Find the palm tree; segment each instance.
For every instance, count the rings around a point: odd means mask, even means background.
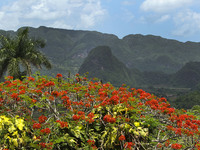
[[[9,73],[7,74],[14,77],[15,78],[21,79],[23,77],[22,76],[26,75],[30,76],[32,72],[31,69],[31,65],[35,66],[36,68],[41,69],[43,64],[46,68],[50,69],[51,68],[51,64],[45,55],[44,55],[37,49],[42,48],[46,45],[45,44],[42,40],[36,39],[31,39],[28,34],[30,29],[26,28],[22,29],[18,32],[16,37],[5,36],[1,36],[0,43],[0,79],[5,72]]]

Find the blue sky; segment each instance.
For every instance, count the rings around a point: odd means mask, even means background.
[[[20,27],[25,26],[30,26],[34,27],[45,26],[59,28],[79,30],[90,30],[114,34],[121,38],[129,34],[141,34],[145,35],[150,34],[165,37],[163,38],[175,39],[183,42],[188,41],[200,42],[200,0],[0,0],[0,29],[9,30],[16,30]]]

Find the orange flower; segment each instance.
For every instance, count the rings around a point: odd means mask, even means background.
[[[47,117],[43,115],[42,115],[37,119],[39,119],[39,123],[44,123],[47,119]]]
[[[56,77],[59,78],[63,77],[62,76],[62,74],[58,73]]]
[[[75,121],[80,119],[80,116],[74,115],[73,115],[72,119],[75,120]]]
[[[41,132],[44,133],[48,134],[52,132],[51,131],[49,128],[44,128],[46,129],[42,129]]]
[[[174,149],[181,149],[182,147],[183,146],[177,143],[174,144],[173,144],[170,146]]]
[[[39,123],[34,123],[33,125],[33,129],[40,129],[41,128],[41,124]]]
[[[119,138],[119,141],[124,141],[125,140],[125,136],[123,135],[122,134]]]
[[[134,144],[131,142],[126,142],[124,145],[125,148],[131,149],[131,148]]]

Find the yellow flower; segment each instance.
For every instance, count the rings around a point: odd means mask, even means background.
[[[12,136],[16,136],[14,135],[18,136],[18,131],[14,131],[16,132],[13,132]]]
[[[19,130],[23,130],[24,124],[24,120],[22,119],[17,119],[16,118],[15,123]]]
[[[15,131],[16,129],[13,124],[11,125],[10,126],[8,129],[9,132],[11,133]]]
[[[14,138],[16,139],[12,139],[12,141],[14,145],[14,146],[18,147],[18,139]]]
[[[134,132],[135,135],[139,135],[139,132],[135,131]]]
[[[134,125],[137,127],[141,126],[140,125],[140,123],[138,122],[134,122]]]
[[[129,124],[125,123],[124,127],[125,129],[129,129],[131,126]]]
[[[23,139],[21,138],[18,139],[20,143],[23,143]]]
[[[9,142],[11,142],[11,138],[10,135],[9,137],[7,133],[4,137],[4,139],[9,139]]]
[[[0,116],[0,122],[4,124],[10,125],[12,122],[11,123],[10,119],[3,115],[4,116]]]

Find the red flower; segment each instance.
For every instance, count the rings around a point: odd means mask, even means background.
[[[39,123],[44,123],[47,119],[47,117],[43,115],[42,115],[37,119],[39,119]]]
[[[78,111],[79,116],[80,115],[84,115],[86,113],[82,111]]]
[[[112,117],[110,121],[110,123],[115,123],[116,121],[116,119]]]
[[[119,138],[119,141],[124,141],[125,140],[125,136],[123,135],[122,134]]]
[[[162,148],[163,145],[160,143],[158,143],[157,146],[158,148]]]
[[[19,93],[21,96],[21,94],[25,94],[27,92],[25,90],[21,90]]]
[[[115,123],[116,121],[117,120],[110,115],[105,115],[103,118],[104,121],[106,122]]]
[[[94,117],[94,113],[90,112],[87,116],[90,118],[93,118]]]
[[[7,79],[13,79],[13,76],[7,76]]]
[[[38,101],[34,99],[31,100],[32,103],[36,103]]]
[[[85,103],[85,107],[90,107],[91,105],[87,103],[86,105]]]
[[[46,143],[43,142],[39,144],[42,148],[45,148],[46,144]]]
[[[28,77],[28,81],[34,81],[36,80],[32,77]]]
[[[90,138],[87,142],[90,146],[94,146],[95,145],[95,141],[94,140],[90,140]]]
[[[183,146],[177,143],[174,144],[173,144],[170,146],[174,149],[181,149],[182,147]]]
[[[126,142],[124,145],[125,149],[126,148],[132,149],[131,148],[133,145],[133,143],[131,142]]]
[[[59,92],[57,91],[53,91],[52,90],[51,95],[57,97],[59,96]]]
[[[73,121],[74,119],[75,121],[80,119],[80,116],[74,115],[72,117]]]
[[[68,127],[68,123],[63,121],[57,120],[56,122],[60,123],[60,127],[63,128],[67,127],[66,128]]]
[[[62,77],[62,74],[58,73],[56,77],[58,78]]]
[[[44,128],[46,129],[42,129],[41,132],[44,133],[48,134],[52,132],[51,131],[49,128]]]
[[[175,134],[181,135],[181,128],[177,128],[175,131]]]
[[[41,124],[39,123],[34,123],[33,125],[33,129],[40,129],[41,128]]]
[[[111,115],[105,115],[103,118],[104,121],[106,122],[110,122],[111,118],[112,118]]]
[[[10,96],[14,99],[17,99],[18,98],[18,94],[16,93],[14,93]]]
[[[165,143],[165,146],[168,147],[170,143],[170,141],[168,139]]]
[[[45,86],[49,87],[50,86],[54,86],[56,84],[52,81],[50,81],[43,86]]]

